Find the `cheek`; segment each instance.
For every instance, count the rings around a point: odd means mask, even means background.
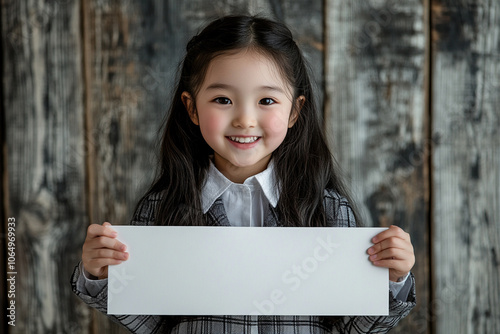
[[[223,134],[224,124],[223,119],[215,114],[209,114],[207,115],[203,115],[199,118],[200,124],[200,129],[204,138],[207,142],[214,138],[218,137]]]
[[[284,117],[284,115],[273,114],[266,117],[265,122],[265,130],[268,137],[272,137],[276,139],[281,141],[285,138],[288,128],[288,117]]]
[[[265,124],[264,130],[267,145],[271,146],[275,148],[281,145],[286,136],[288,129],[288,117],[283,117],[279,115],[273,115],[267,117]]]

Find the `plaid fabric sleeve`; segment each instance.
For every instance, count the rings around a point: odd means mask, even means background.
[[[342,319],[335,324],[336,330],[340,333],[386,333],[391,329],[397,325],[400,320],[407,316],[416,304],[415,293],[415,279],[412,273],[408,279],[408,280],[411,285],[411,290],[407,300],[405,301],[399,301],[394,298],[390,292],[389,316],[370,317],[366,316],[346,317],[342,317]]]
[[[337,193],[331,190],[325,190],[324,195],[324,202],[323,202],[327,219],[327,225],[330,227],[357,227],[352,208],[346,199],[347,198],[342,197]]]

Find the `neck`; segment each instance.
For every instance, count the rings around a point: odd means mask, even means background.
[[[236,166],[232,164],[228,161],[221,158],[216,155],[214,158],[214,164],[219,171],[228,179],[234,183],[242,184],[246,179],[259,173],[266,169],[270,159],[263,159],[256,164],[246,167],[242,167]]]

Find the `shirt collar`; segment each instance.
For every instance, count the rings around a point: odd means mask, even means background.
[[[202,188],[201,199],[202,203],[203,213],[206,213],[217,199],[232,185],[238,185],[225,177],[215,166],[211,160],[210,162],[209,169],[204,186]],[[274,163],[272,159],[265,170],[260,173],[245,179],[244,184],[254,184],[255,180],[260,186],[266,198],[273,207],[276,207],[279,197],[279,190],[275,186]]]

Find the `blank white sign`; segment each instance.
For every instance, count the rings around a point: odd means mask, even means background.
[[[108,277],[108,314],[218,315],[388,315],[389,282],[387,269],[372,266],[366,251],[372,244],[369,240],[386,228],[348,228],[212,227],[136,226],[112,226],[118,233],[118,239],[127,245],[130,256],[128,260],[119,265],[109,267]]]

